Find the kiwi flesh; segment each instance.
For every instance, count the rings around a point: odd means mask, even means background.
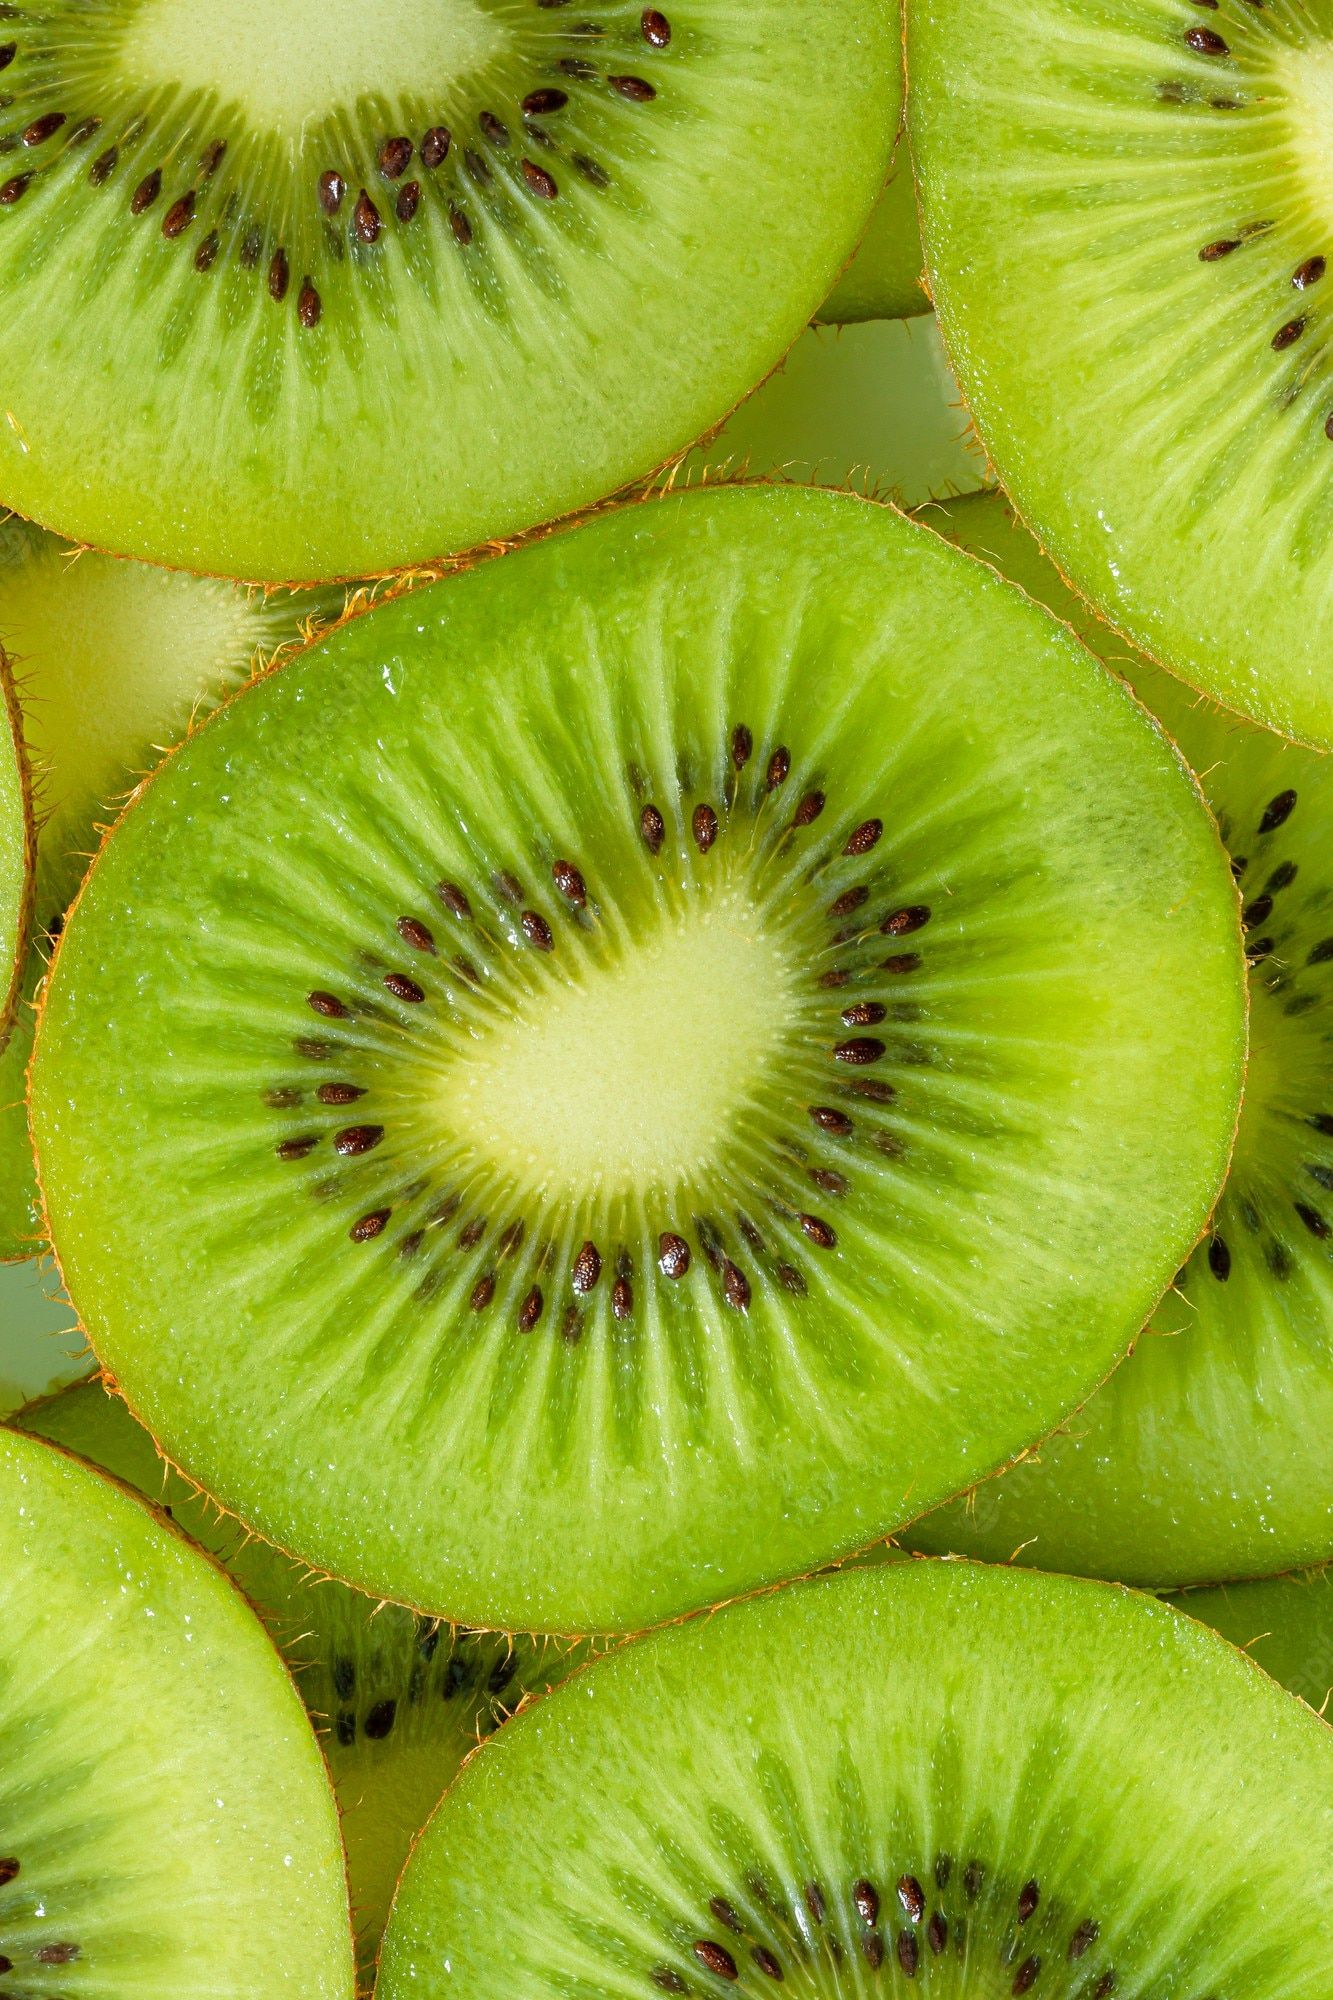
[[[150,1439],[119,1400],[94,1382],[65,1390],[23,1411],[18,1427],[60,1445],[120,1479],[153,1502],[232,1575],[277,1641],[319,1733],[340,1809],[361,1980],[368,1988],[389,1903],[412,1840],[465,1758],[526,1698],[563,1678],[588,1651],[525,1638],[457,1632],[311,1574],[259,1538],[247,1535],[160,1459]]]
[[[1326,585],[1333,530],[1333,367],[1327,141],[1333,57],[1333,12],[1318,0],[919,0],[908,11],[909,118],[932,290],[947,342],[986,449],[1022,518],[1076,589],[1145,653],[1209,695],[1272,728],[1322,747],[1333,745],[1333,598]]]
[[[1329,1039],[1333,912],[1333,768],[1327,760],[1219,709],[1136,656],[1075,599],[998,497],[978,497],[927,510],[922,515],[1062,615],[1128,679],[1196,768],[1222,831],[1242,893],[1251,1002],[1250,1067],[1231,1175],[1208,1232],[1151,1316],[1134,1353],[1086,1408],[1024,1464],[914,1529],[913,1545],[1008,1558],[1144,1583],[1171,1584],[1263,1576],[1325,1560],[1333,1546],[1333,1337],[1328,1302],[1333,1266],[1333,1074]]]
[[[31,1053],[35,1002],[55,935],[99,839],[98,822],[110,818],[147,769],[229,690],[342,615],[349,599],[342,589],[263,593],[76,548],[11,516],[0,524],[0,644],[13,663],[39,815],[29,923],[25,919],[17,1017],[9,1043],[0,1052],[0,1261],[30,1258],[42,1240],[25,1103],[25,1073]]]
[[[272,1644],[241,1596],[211,1563],[137,1499],[83,1464],[35,1438],[0,1430],[0,1945],[0,1992],[26,2000],[351,2000],[353,1969],[344,1869],[333,1796],[314,1735]]]
[[[149,781],[105,845],[58,945],[33,1061],[32,1112],[49,1223],[69,1292],[104,1367],[170,1458],[268,1539],[364,1589],[470,1625],[571,1633],[631,1629],[866,1544],[1041,1436],[1108,1371],[1200,1232],[1226,1169],[1243,1066],[1244,998],[1235,891],[1214,829],[1183,766],[1111,675],[1020,594],[893,511],[845,496],[751,487],[634,504],[365,615],[227,703]]]
[[[913,177],[905,138],[900,138],[895,155],[895,168],[872,215],[868,230],[849,266],[817,316],[821,322],[839,324],[922,316],[931,312],[931,301],[923,286],[924,258]]]
[[[29,764],[25,744],[23,722],[8,660],[0,649],[0,1055],[10,1037],[19,1003],[23,956],[33,893],[35,834]]]
[[[970,1565],[919,1562],[803,1583],[644,1639],[591,1666],[500,1733],[464,1771],[418,1842],[399,1888],[382,1953],[378,2000],[615,1994],[721,2000],[721,1995],[926,1993],[940,2000],[1106,2000],[1112,1995],[1187,2000],[1326,2000],[1333,1872],[1333,1733],[1212,1633],[1166,1605],[1109,1586]]]
[[[0,495],[23,514],[82,542],[155,561],[259,581],[304,582],[400,569],[518,533],[599,499],[680,453],[770,371],[828,293],[862,232],[887,171],[901,103],[901,47],[885,0],[683,0],[657,8],[613,0],[287,0],[98,0],[39,0],[5,20],[0,255],[7,332],[0,367]]]
[[[1184,1592],[1176,1601],[1181,1609],[1216,1629],[1322,1716],[1333,1710],[1333,1568],[1324,1567],[1274,1578]]]

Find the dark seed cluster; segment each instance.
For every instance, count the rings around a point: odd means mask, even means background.
[[[830,1205],[853,1199],[858,1158],[898,1159],[904,1143],[884,1122],[897,1088],[875,1074],[890,1056],[892,1024],[905,1011],[893,988],[923,971],[923,953],[902,948],[931,925],[931,906],[887,893],[879,856],[884,821],[862,816],[824,836],[836,813],[822,786],[792,784],[795,759],[786,743],[757,752],[752,729],[739,723],[727,738],[724,782],[714,798],[696,798],[681,815],[642,797],[647,785],[635,770],[628,773],[632,825],[649,860],[663,870],[719,868],[726,842],[764,819],[784,857],[805,881],[809,919],[823,940],[810,983],[827,1027],[822,1056],[828,1078],[811,1102],[794,1105],[793,1130],[777,1136],[773,1181],[708,1212],[690,1202],[653,1220],[650,1246],[624,1241],[612,1225],[579,1230],[574,1251],[560,1249],[560,1217],[515,1215],[516,1197],[478,1195],[466,1166],[438,1181],[399,1128],[371,1054],[385,1032],[399,1052],[413,1032],[453,1018],[463,992],[489,989],[523,952],[557,964],[595,934],[602,920],[597,884],[576,855],[550,854],[541,891],[503,863],[474,883],[442,877],[428,891],[434,907],[396,913],[384,922],[377,952],[365,953],[358,981],[310,985],[302,1003],[324,1032],[293,1034],[296,1059],[333,1072],[315,1085],[288,1077],[264,1092],[285,1127],[272,1142],[278,1161],[299,1169],[307,1194],[342,1211],[349,1244],[379,1249],[410,1270],[415,1297],[427,1302],[456,1274],[469,1311],[478,1317],[503,1306],[519,1334],[549,1325],[568,1343],[581,1339],[590,1311],[603,1309],[613,1324],[633,1321],[648,1285],[703,1287],[729,1312],[748,1313],[760,1288],[797,1298],[806,1295],[820,1259],[839,1253],[840,1228]],[[365,991],[365,968],[373,967],[377,998]]]
[[[315,1713],[327,1722],[338,1749],[384,1743],[402,1728],[405,1717],[427,1709],[430,1704],[466,1701],[469,1712],[463,1733],[490,1734],[517,1706],[514,1684],[519,1662],[515,1652],[484,1636],[450,1632],[437,1621],[420,1616],[414,1620],[400,1659],[394,1646],[360,1664],[351,1650],[336,1651],[328,1667],[329,1687],[311,1685],[307,1690]]]
[[[697,1934],[681,1931],[673,1962],[662,1960],[649,1969],[651,1985],[670,1995],[716,1995],[719,1984],[764,1993],[826,1961],[836,1970],[854,1953],[864,1971],[890,1979],[927,1980],[934,1964],[948,1964],[952,1981],[960,1960],[975,1969],[980,1937],[998,1935],[996,1950],[1003,1985],[985,1982],[985,1991],[1020,1996],[1045,1990],[1064,1997],[1071,1967],[1079,1967],[1079,2000],[1107,2000],[1119,1990],[1115,1966],[1101,1963],[1102,1925],[1086,1914],[1071,1922],[1055,1910],[1044,1929],[1035,1922],[1043,1897],[1038,1880],[1028,1879],[1014,1892],[1005,1891],[977,1858],[958,1868],[950,1854],[939,1854],[930,1869],[906,1872],[884,1884],[860,1874],[835,1890],[817,1880],[806,1881],[794,1906],[759,1873],[747,1876],[744,1896],[713,1894]]]
[[[67,1939],[51,1939],[35,1946],[26,1940],[21,1943],[8,1939],[0,1932],[0,1977],[17,1971],[21,1976],[33,1969],[68,1967],[78,1962],[83,1955],[80,1943]],[[20,1857],[11,1855],[0,1855],[0,1889],[22,1878],[23,1870]],[[0,1992],[0,2000],[21,2000],[28,1990],[25,1979],[21,1992]],[[44,1982],[41,1988],[43,1994],[49,1990]]]
[[[183,245],[201,276],[225,265],[257,273],[271,302],[292,309],[298,330],[313,333],[326,314],[321,267],[357,268],[389,231],[412,232],[423,212],[437,212],[454,246],[466,250],[476,242],[494,192],[556,205],[573,184],[601,191],[612,185],[612,170],[588,151],[586,112],[602,101],[643,108],[657,102],[664,79],[645,73],[678,44],[669,15],[658,8],[645,8],[631,30],[621,19],[552,21],[527,45],[533,71],[526,86],[507,83],[503,100],[410,130],[380,131],[319,166],[291,204],[274,202],[285,219],[273,220],[226,138],[215,134],[165,136],[138,110],[125,120],[108,107],[78,101],[87,87],[60,83],[55,46],[47,46],[35,21],[25,36],[0,44],[0,64],[38,100],[56,98],[39,109],[16,91],[3,100],[18,124],[0,131],[0,153],[21,151],[28,159],[0,181],[0,210],[13,208],[46,182],[55,195],[73,167],[90,185],[122,200],[130,220],[157,227],[164,242]],[[537,14],[565,13],[534,0]],[[149,144],[158,146],[162,158],[144,157]]]

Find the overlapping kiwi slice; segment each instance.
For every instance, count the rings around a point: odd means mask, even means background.
[[[1333,1568],[1327,1567],[1273,1578],[1182,1593],[1177,1601],[1181,1609],[1214,1627],[1325,1717],[1333,1706]]]
[[[334,1801],[313,1733],[271,1643],[237,1591],[198,1551],[114,1483],[37,1439],[0,1431],[0,1993],[17,2000],[351,2000],[353,1969],[343,1861]]]
[[[1147,653],[1221,701],[1291,735],[1325,747],[1333,742],[1333,596],[1326,585],[1333,540],[1333,220],[1327,144],[1333,93],[1333,10],[1326,0],[915,0],[907,24],[911,124],[935,303],[983,440],[1022,516],[1076,587]]]
[[[172,1458],[267,1537],[364,1588],[473,1625],[570,1632],[634,1627],[865,1543],[1014,1453],[1089,1392],[1132,1337],[1203,1227],[1228,1160],[1243,1058],[1243,980],[1234,889],[1215,830],[1174,752],[1105,669],[1020,594],[903,517],[847,496],[745,488],[633,505],[359,618],[226,705],[158,772],[108,841],[61,939],[39,1033],[31,1104],[50,1223],[69,1289],[105,1368]]]
[[[12,517],[0,523],[0,644],[14,666],[40,821],[36,850],[31,924],[25,920],[14,1030],[0,1057],[0,1260],[31,1257],[41,1238],[25,1103],[25,1074],[32,1046],[33,1008],[53,940],[99,838],[99,823],[111,819],[125,795],[191,724],[244,679],[340,616],[348,599],[342,590],[263,593],[77,549]]]
[[[29,769],[22,719],[8,659],[0,651],[0,1054],[11,1034],[19,1000],[24,945],[32,900],[35,853],[35,831]]]
[[[462,1634],[391,1605],[379,1604],[329,1579],[313,1580],[307,1570],[225,1517],[164,1463],[123,1404],[98,1385],[86,1383],[34,1404],[17,1419],[22,1429],[49,1439],[119,1477],[161,1507],[234,1577],[278,1641],[319,1731],[340,1807],[361,1973],[368,1986],[391,1896],[412,1840],[466,1756],[529,1695],[563,1678],[587,1651],[528,1639]]]
[[[648,1638],[591,1667],[505,1729],[464,1772],[414,1850],[394,1905],[381,1962],[379,2000],[616,1995],[722,1996],[928,1994],[940,2000],[1148,2000],[1325,2000],[1333,1887],[1333,1733],[1210,1632],[1168,1607],[1107,1586],[964,1565],[917,1563],[801,1584]]]
[[[1199,771],[1241,884],[1252,1007],[1249,1074],[1232,1172],[1208,1232],[1149,1321],[1144,1338],[1104,1390],[1027,1463],[913,1531],[920,1547],[956,1547],[1037,1564],[1159,1584],[1260,1576],[1328,1558],[1333,1540],[1333,982],[1333,764],[1209,704],[1148,664],[1085,613],[999,497],[965,498],[923,515],[1060,612],[1132,682]]]
[[[285,0],[31,0],[1,16],[0,288],[7,309],[0,378],[0,498],[51,528],[117,552],[258,580],[303,581],[396,569],[510,534],[598,499],[687,447],[772,368],[829,291],[863,229],[887,170],[901,99],[900,46],[887,0],[667,0]]]

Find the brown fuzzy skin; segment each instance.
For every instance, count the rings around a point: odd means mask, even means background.
[[[36,814],[33,777],[12,664],[6,652],[0,646],[0,700],[14,741],[19,775],[23,818],[24,878],[13,963],[5,983],[0,984],[0,1051],[6,1046],[16,1020],[35,902],[38,823]]]

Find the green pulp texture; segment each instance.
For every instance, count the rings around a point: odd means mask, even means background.
[[[49,935],[58,928],[102,834],[126,795],[158,758],[228,691],[343,612],[345,595],[340,589],[264,595],[221,580],[161,570],[83,550],[13,518],[0,522],[0,644],[13,665],[39,816],[31,929],[25,917],[18,1012],[12,1035],[0,1053],[0,1261],[31,1257],[42,1238],[24,1096],[37,1001],[49,953]]]
[[[210,1562],[139,1502],[112,1483],[38,1440],[0,1431],[0,1958],[6,1990],[20,2000],[179,2000],[203,1994],[220,2000],[351,2000],[352,1962],[343,1861],[332,1792],[309,1723],[269,1640],[241,1597]]]
[[[749,488],[631,506],[357,620],[221,710],[161,770],[108,842],[59,947],[34,1063],[33,1119],[63,1275],[101,1360],[171,1457],[268,1538],[362,1587],[471,1624],[569,1632],[630,1628],[865,1544],[1009,1457],[1085,1396],[1128,1343],[1202,1227],[1226,1168],[1244,1057],[1244,999],[1234,891],[1214,829],[1177,757],[1112,677],[1021,595],[891,511],[844,496]]]
[[[1065,619],[1130,682],[1200,774],[1242,887],[1251,998],[1250,1070],[1231,1174],[1208,1233],[1154,1312],[1134,1353],[1099,1394],[1030,1459],[913,1530],[912,1544],[1160,1585],[1260,1576],[1326,1559],[1333,1542],[1333,1340],[1330,1336],[1333,1274],[1333,1060],[1330,1056],[1333,956],[1333,770],[1327,760],[1226,713],[1150,666],[1085,611],[998,497],[981,496],[926,511],[922,518],[994,565]]]
[[[833,286],[882,188],[901,109],[900,47],[891,0],[678,0],[664,45],[621,0],[585,0],[572,11],[509,0],[370,0],[274,9],[266,0],[149,0],[42,0],[15,20],[0,141],[35,132],[0,185],[0,290],[8,305],[0,378],[0,496],[29,517],[100,548],[254,580],[297,582],[398,570],[523,531],[597,500],[678,455],[772,369]]]
[[[1213,1627],[1320,1714],[1328,1716],[1333,1698],[1333,1569],[1326,1567],[1273,1578],[1188,1592],[1177,1599],[1180,1608]]]
[[[1328,0],[1265,5],[1229,0],[916,0],[908,17],[909,118],[932,289],[949,350],[988,453],[1021,515],[1063,572],[1134,643],[1188,682],[1272,728],[1324,748],[1333,743],[1333,596],[1326,587],[1333,534],[1333,381],[1324,265],[1329,231],[1327,141],[1333,9]]]
[[[362,1981],[369,1986],[389,1904],[412,1840],[463,1761],[524,1699],[563,1678],[587,1653],[527,1639],[460,1634],[317,1576],[243,1529],[167,1467],[122,1403],[94,1383],[69,1389],[25,1411],[20,1425],[112,1473],[170,1513],[176,1524],[231,1573],[279,1645],[318,1731],[337,1793]]]
[[[1333,1734],[1213,1634],[1169,1607],[1112,1587],[971,1566],[920,1562],[801,1584],[646,1639],[587,1669],[500,1734],[466,1770],[417,1844],[395,1902],[381,1963],[378,2000],[490,1999],[661,1992],[703,2000],[788,1993],[825,1996],[916,1991],[937,2000],[997,2000],[1030,1991],[1058,2000],[1118,1994],[1326,2000],[1333,1873]]]
[[[870,224],[855,256],[817,317],[824,323],[843,324],[882,319],[912,318],[930,313],[932,304],[922,285],[924,258],[912,170],[904,137],[897,146],[894,171],[871,218]]]

